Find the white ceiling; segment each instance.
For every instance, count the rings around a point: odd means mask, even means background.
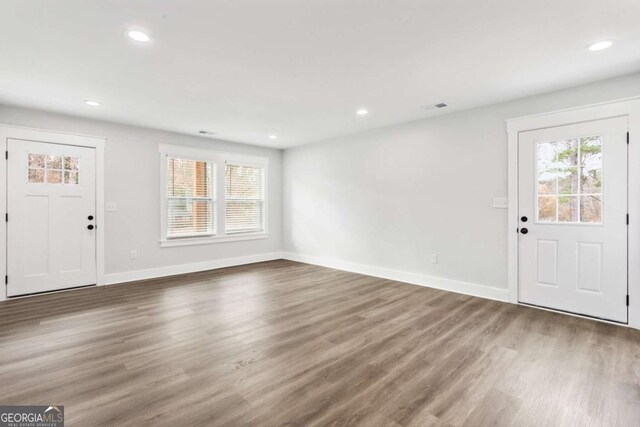
[[[216,131],[218,138],[273,147],[290,147],[341,135],[575,85],[640,70],[640,0],[271,0],[120,0],[3,0],[0,4],[0,102],[193,134],[202,129]],[[146,46],[135,45],[124,34],[132,27],[148,30],[154,41]],[[612,48],[594,53],[584,47],[603,38],[616,40]],[[448,102],[446,110],[425,111],[421,105]],[[82,103],[87,99],[100,101],[103,106],[94,109]],[[361,118],[354,113],[363,106],[371,113]],[[278,134],[278,140],[269,140],[268,134]]]

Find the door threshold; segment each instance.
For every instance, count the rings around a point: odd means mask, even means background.
[[[592,316],[587,315],[560,309],[551,308],[534,304],[518,301],[518,305],[520,305],[538,309],[546,311],[558,313],[586,319],[620,326],[628,326],[628,322],[623,322]]]
[[[8,300],[24,298],[39,295],[56,294],[54,293],[64,292],[81,289],[96,287],[96,284],[88,284],[90,285],[85,285],[73,287],[45,291],[16,295],[12,296],[8,296]]]

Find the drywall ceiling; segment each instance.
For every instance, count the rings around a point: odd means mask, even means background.
[[[640,70],[640,2],[636,0],[306,0],[275,1],[261,0],[147,0],[141,1],[34,0],[3,0],[0,4],[0,102],[193,134],[201,130],[215,131],[218,138],[273,147],[289,147],[374,128],[626,74]],[[154,39],[147,45],[134,44],[125,34],[131,27],[147,31]],[[610,49],[589,53],[584,47],[605,38],[616,41]],[[447,109],[426,111],[423,104],[449,103]],[[101,107],[89,107],[82,102],[87,99],[102,102]],[[366,116],[355,115],[360,107],[370,111]]]

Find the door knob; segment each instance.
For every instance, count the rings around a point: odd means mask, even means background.
[[[93,220],[94,219],[93,215],[89,215],[88,218],[88,220]]]
[[[527,228],[523,228],[520,230],[521,234],[526,234],[528,233],[528,229]]]
[[[521,219],[522,222],[527,222],[528,220],[529,219],[525,216],[522,216]]]
[[[90,230],[93,230],[94,229],[94,225],[91,224],[86,227]]]

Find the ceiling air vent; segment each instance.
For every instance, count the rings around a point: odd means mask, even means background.
[[[426,110],[439,109],[444,108],[448,106],[446,103],[442,102],[443,103],[440,103],[432,105],[425,105],[422,107]]]

